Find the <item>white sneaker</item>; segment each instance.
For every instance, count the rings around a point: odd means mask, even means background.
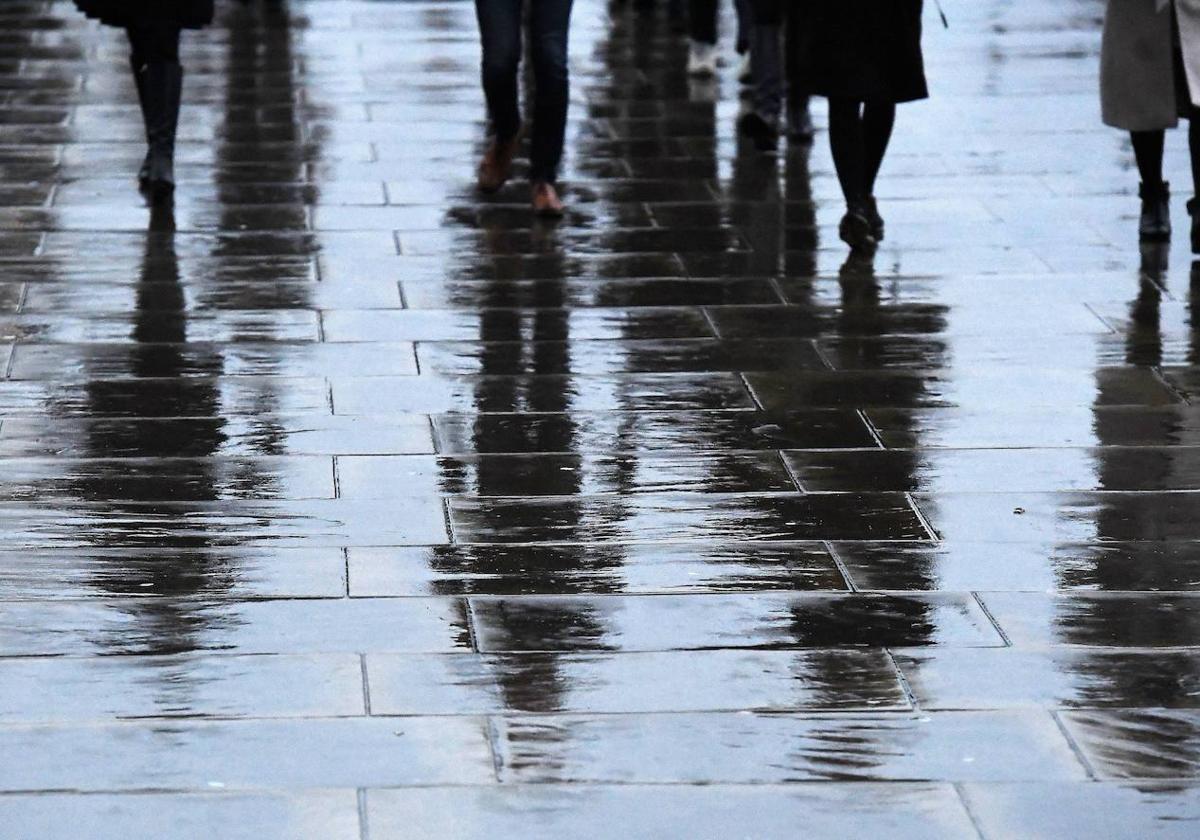
[[[750,52],[748,51],[742,54],[738,72],[738,80],[740,84],[745,85],[751,84],[753,80],[753,76]]]
[[[717,73],[718,66],[716,45],[692,40],[690,44],[687,71],[689,76],[707,78],[714,77]]]

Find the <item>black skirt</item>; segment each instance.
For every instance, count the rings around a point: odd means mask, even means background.
[[[200,28],[212,22],[214,11],[214,0],[75,0],[75,4],[87,17],[95,18],[108,25],[122,28],[135,27],[140,25],[166,23],[176,25],[182,28]]]
[[[928,96],[921,45],[923,1],[919,0],[810,0],[794,6],[801,19],[796,23],[806,32],[804,48],[795,65],[796,88],[813,95],[863,101],[904,102],[922,99]]]

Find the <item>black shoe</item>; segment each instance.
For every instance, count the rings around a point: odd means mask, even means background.
[[[756,148],[762,151],[770,151],[777,148],[779,132],[776,122],[771,120],[755,111],[751,110],[742,115],[738,121],[738,128],[740,132],[753,140]]]
[[[839,225],[839,237],[850,246],[853,252],[860,254],[869,254],[874,252],[878,244],[878,240],[874,236],[871,223],[863,202],[855,202],[848,205],[847,211]]]
[[[183,70],[179,63],[155,62],[145,66],[141,71],[145,103],[144,107],[149,141],[149,149],[146,165],[146,176],[142,187],[156,201],[166,198],[174,192],[175,180],[173,168],[176,137],[181,98]]]
[[[1190,232],[1191,246],[1192,253],[1200,255],[1200,199],[1194,198],[1187,202],[1187,209],[1191,219],[1191,228]]]
[[[866,216],[871,225],[873,235],[877,242],[883,242],[885,235],[885,224],[884,220],[878,211],[876,200],[874,196],[868,196],[863,203],[863,207]]]
[[[1169,209],[1169,184],[1161,181],[1158,185],[1142,183],[1139,188],[1139,195],[1142,201],[1139,225],[1139,236],[1142,241],[1165,241],[1171,237],[1171,227]]]

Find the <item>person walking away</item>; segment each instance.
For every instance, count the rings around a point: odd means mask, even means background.
[[[1129,131],[1139,174],[1141,206],[1138,234],[1143,241],[1167,241],[1170,237],[1169,184],[1162,180],[1165,130],[1176,126],[1181,116],[1189,121],[1189,142],[1193,180],[1193,197],[1186,206],[1191,217],[1191,249],[1200,255],[1200,214],[1196,195],[1200,197],[1200,0],[1108,0],[1102,37],[1100,82],[1103,120],[1109,126]]]
[[[796,57],[805,47],[803,39],[806,34],[797,25],[798,17],[787,13],[788,0],[747,0],[750,4],[747,24],[750,62],[750,106],[739,119],[739,130],[754,140],[760,150],[774,150],[778,140],[780,116],[783,109],[785,67],[782,40],[787,21],[787,65],[788,134],[790,138],[799,142],[810,142],[813,134],[808,97],[797,89],[792,71],[796,65]]]
[[[885,235],[873,190],[892,135],[897,104],[926,98],[928,94],[921,43],[923,0],[813,0],[793,6],[793,13],[802,13],[806,18],[800,22],[811,34],[806,48],[798,58],[797,81],[802,92],[826,97],[829,102],[829,136],[834,163],[847,208],[839,226],[839,236],[857,252],[872,252]]]
[[[562,217],[565,209],[555,186],[563,149],[569,97],[568,56],[568,39],[572,0],[529,0],[529,34],[535,86],[530,159],[531,202],[536,215],[552,218]],[[475,0],[482,45],[482,79],[490,125],[490,140],[479,169],[478,186],[484,193],[494,193],[511,178],[512,163],[521,140],[521,121],[518,91],[518,76],[522,48],[523,0]]]
[[[80,11],[106,25],[125,29],[131,48],[130,61],[144,123],[148,150],[138,174],[139,187],[156,202],[170,197],[175,190],[174,159],[177,128],[181,102],[183,71],[179,58],[180,37],[182,29],[199,29],[211,23],[213,18],[213,0],[74,0]]]

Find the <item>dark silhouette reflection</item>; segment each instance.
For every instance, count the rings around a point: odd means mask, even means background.
[[[1081,646],[1080,655],[1062,660],[1076,687],[1075,705],[1150,709],[1195,708],[1196,661],[1191,657],[1158,650],[1165,645],[1191,644],[1200,633],[1200,615],[1190,602],[1169,595],[1194,580],[1195,543],[1172,542],[1161,505],[1143,503],[1123,493],[1098,497],[1094,504],[1094,543],[1056,547],[1056,554],[1072,558],[1057,571],[1064,589],[1085,586],[1109,596],[1071,598],[1057,603],[1052,626],[1058,641]],[[1104,772],[1127,777],[1177,776],[1181,767],[1195,768],[1200,761],[1200,723],[1194,715],[1147,711],[1081,714],[1074,717],[1086,748],[1098,758]],[[1120,412],[1104,409],[1109,378],[1098,369],[1094,420],[1098,489],[1123,490],[1135,486],[1150,490],[1171,490],[1193,481],[1195,472],[1184,431],[1165,423],[1145,426],[1157,430],[1158,439],[1147,439],[1134,460],[1121,447],[1109,448],[1125,439],[1128,421]],[[1167,274],[1166,245],[1144,246],[1137,296],[1129,303],[1123,362],[1136,366],[1161,366],[1168,357],[1162,326],[1162,306]],[[1191,317],[1186,357],[1191,365],[1200,351],[1200,265],[1193,265],[1188,307]],[[1131,651],[1129,656],[1113,655],[1112,646]]]
[[[187,313],[175,243],[173,208],[168,204],[153,208],[137,283],[130,347],[124,360],[105,359],[101,376],[86,386],[86,450],[97,460],[117,451],[137,460],[106,461],[102,467],[86,472],[75,486],[80,499],[98,506],[86,537],[97,548],[123,550],[107,558],[113,568],[100,568],[92,580],[97,589],[119,596],[139,596],[125,607],[135,624],[124,633],[96,642],[114,651],[159,654],[185,652],[205,646],[204,635],[212,624],[231,621],[212,608],[212,599],[229,593],[237,578],[232,558],[211,543],[205,517],[192,517],[221,496],[219,470],[210,458],[225,442],[218,381],[224,361],[217,350],[199,351],[187,344]],[[155,401],[153,390],[142,387],[145,380],[171,380],[171,399]],[[187,424],[114,420],[135,413],[139,417],[166,416],[188,418]],[[173,459],[184,450],[191,456],[185,465]]]
[[[552,582],[553,590],[561,595],[618,589],[620,557],[613,552],[580,544],[587,539],[583,499],[586,465],[576,446],[571,388],[539,387],[540,376],[570,374],[572,346],[565,306],[563,259],[555,227],[539,226],[531,230],[529,243],[553,282],[540,286],[535,308],[515,320],[509,306],[510,280],[494,279],[479,294],[479,362],[474,411],[481,413],[497,410],[529,415],[550,415],[562,422],[521,424],[514,432],[521,441],[516,451],[569,456],[563,468],[537,469],[539,492],[557,498],[564,523],[579,523],[545,534],[545,542],[565,543],[555,553],[530,552],[522,558],[520,547],[505,548],[506,566],[514,561],[524,574]],[[586,602],[555,601],[542,603],[510,602],[497,606],[492,632],[502,638],[501,648],[530,650],[584,648],[599,644],[606,632],[601,619]],[[494,678],[505,706],[515,711],[546,712],[564,708],[570,688],[560,672],[560,657],[549,654],[542,656],[506,656],[493,659]],[[486,565],[499,559],[498,554],[468,550],[440,555],[431,561],[442,582],[435,585],[442,594],[460,594],[457,574],[484,581],[494,570]],[[515,495],[511,463],[483,456],[474,465],[474,493],[482,499]],[[491,528],[528,527],[518,510],[504,507],[504,500],[484,501]],[[508,256],[512,242],[503,226],[491,224],[481,232],[487,260]],[[490,451],[492,428],[486,417],[476,416],[472,439],[475,452]],[[442,476],[447,493],[462,488],[463,475],[456,469]],[[537,570],[538,562],[553,562],[553,570]]]

